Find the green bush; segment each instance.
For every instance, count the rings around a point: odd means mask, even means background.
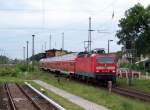
[[[26,64],[19,64],[13,67],[7,66],[9,67],[1,67],[0,70],[0,76],[15,77],[23,77],[27,75],[28,74],[32,74],[37,72],[38,71],[38,67],[36,66],[35,65],[33,70],[32,64],[31,66],[30,64],[28,69]]]
[[[18,74],[14,68],[8,67],[4,67],[6,68],[1,68],[0,71],[0,76],[4,76],[17,77]]]
[[[17,68],[22,72],[28,71],[27,70],[27,65],[19,64],[21,65],[17,65],[16,70]]]
[[[128,63],[121,63],[119,66],[119,68],[128,68]]]
[[[27,68],[27,65],[25,64],[18,64],[17,66],[16,64],[16,69],[21,72],[28,72],[26,71],[31,72],[32,72],[36,70],[35,66],[33,69],[33,66],[29,64]]]
[[[133,70],[138,70],[136,71],[140,70],[140,66],[137,64],[132,64],[131,67]],[[119,68],[129,68],[129,63],[121,63],[119,66]]]
[[[140,66],[137,64],[132,64],[131,68],[134,70],[138,70],[136,71],[140,70]]]

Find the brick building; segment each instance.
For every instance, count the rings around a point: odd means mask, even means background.
[[[51,57],[64,55],[69,53],[65,50],[51,49],[52,50],[47,50],[45,51],[46,57]]]

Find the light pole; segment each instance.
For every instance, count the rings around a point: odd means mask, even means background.
[[[45,40],[44,45],[45,43],[45,52],[46,50],[47,42]]]
[[[28,59],[28,47],[29,41],[26,41],[27,45],[27,70],[29,70],[29,65],[28,62],[29,64]]]
[[[62,52],[64,49],[64,31],[62,34]]]
[[[35,35],[32,35],[32,68],[34,71],[34,55],[35,51],[34,48],[34,41]]]
[[[25,46],[23,46],[23,60],[25,64]]]
[[[108,52],[109,54],[109,46],[110,44],[109,43],[113,41],[114,40],[108,40]]]
[[[50,33],[49,42],[49,48],[51,51],[51,41],[52,37]]]
[[[34,41],[35,35],[32,35],[32,58],[34,55]]]
[[[91,17],[89,17],[89,24],[88,37],[88,42],[87,40],[88,44],[88,52],[91,52],[92,46],[91,47],[92,43],[91,45],[92,41],[92,33],[90,32],[94,31],[96,31],[92,29]]]

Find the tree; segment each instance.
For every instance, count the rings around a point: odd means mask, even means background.
[[[150,54],[150,5],[146,8],[145,8],[140,4],[138,3],[133,7],[129,9],[125,12],[125,17],[120,19],[119,22],[118,27],[119,25],[119,29],[116,34],[116,35],[119,39],[118,44],[123,44],[125,47],[125,42],[130,41],[132,41],[132,49],[133,47],[137,50],[137,54],[140,56],[141,54],[145,55],[146,54]]]
[[[46,56],[44,55],[46,54],[40,53],[39,53],[35,55],[30,57],[29,59],[32,61],[33,60],[38,61]]]
[[[5,56],[0,56],[0,64],[5,64],[9,62],[9,58]]]

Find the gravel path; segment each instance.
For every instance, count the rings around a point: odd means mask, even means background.
[[[52,92],[53,92],[58,95],[68,100],[73,103],[74,103],[78,105],[86,110],[108,110],[108,109],[102,106],[87,100],[80,97],[72,94],[70,93],[55,87],[40,80],[33,80],[33,81],[41,86],[46,89]]]

